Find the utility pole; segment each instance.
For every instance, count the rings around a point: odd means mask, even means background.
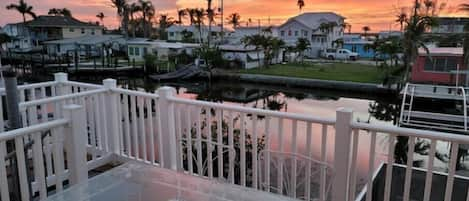
[[[220,5],[221,21],[221,40],[223,43],[224,37],[224,4],[223,0],[220,0]]]

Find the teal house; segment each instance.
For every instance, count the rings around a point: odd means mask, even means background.
[[[350,50],[350,51],[358,53],[360,58],[368,59],[372,59],[375,58],[375,51],[372,49],[365,47],[374,43],[371,41],[361,40],[357,40],[359,41],[344,41],[343,48],[346,49]]]

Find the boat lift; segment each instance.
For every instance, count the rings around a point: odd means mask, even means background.
[[[423,84],[414,84],[408,83],[401,93],[402,97],[401,114],[400,112],[399,126],[414,127],[418,128],[436,130],[453,132],[464,133],[468,133],[468,124],[467,120],[468,110],[468,102],[469,88],[458,86],[427,85]],[[462,114],[448,114],[429,112],[415,110],[414,104],[415,98],[423,98],[445,100],[453,100],[461,103]]]

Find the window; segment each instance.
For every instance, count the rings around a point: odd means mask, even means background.
[[[81,28],[81,33],[84,34],[85,34],[85,29],[83,28]]]
[[[290,29],[288,32],[288,36],[291,36],[292,35],[292,31]]]
[[[298,36],[299,35],[298,31],[296,31],[294,32],[295,36]]]
[[[453,57],[441,57],[439,58],[435,58],[429,59],[431,58],[426,58],[424,66],[424,70],[426,71],[437,72],[448,72],[456,70],[458,65],[458,61],[457,58]]]
[[[133,56],[131,55],[134,55],[134,48],[133,47],[129,47],[129,51],[128,49],[129,55]]]
[[[135,56],[140,56],[140,48],[136,47],[135,50]]]
[[[169,32],[170,37],[174,37],[174,32]]]
[[[285,31],[281,31],[281,36],[284,36],[285,35]]]
[[[305,36],[305,38],[308,34],[309,33],[305,30],[303,30],[303,36]]]
[[[69,31],[70,32],[74,32],[75,31],[74,28],[70,28]]]

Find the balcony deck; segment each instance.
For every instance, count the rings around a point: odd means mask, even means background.
[[[66,189],[88,181],[89,173],[105,165],[134,161],[159,168],[165,168],[179,173],[221,181],[244,188],[252,188],[301,200],[340,201],[367,200],[380,200],[389,201],[414,199],[413,182],[416,177],[413,173],[413,167],[415,145],[424,142],[429,144],[428,163],[423,170],[425,174],[420,199],[424,201],[433,201],[432,194],[439,188],[445,201],[450,201],[453,195],[467,195],[467,188],[460,188],[456,182],[461,177],[456,175],[459,148],[469,143],[469,136],[448,133],[370,124],[352,121],[353,113],[352,109],[338,108],[335,119],[315,116],[271,111],[174,97],[174,89],[162,86],[155,94],[128,90],[117,87],[116,80],[106,79],[102,85],[98,85],[69,81],[66,74],[58,73],[53,81],[22,86],[18,87],[20,115],[23,128],[5,131],[5,108],[0,107],[0,158],[7,158],[0,161],[0,178],[9,178],[0,180],[0,197],[2,201],[19,200],[45,200],[55,192],[59,193]],[[441,179],[434,176],[441,167],[435,167],[437,148],[444,146],[451,148],[445,163],[445,177]],[[400,167],[401,176],[394,174],[395,155],[398,151],[408,159]],[[383,170],[380,174],[385,175],[383,182],[376,182],[376,170],[381,170],[382,164],[393,164],[392,168]],[[384,145],[388,147],[385,154],[377,151],[377,145]],[[436,178],[445,184],[442,191],[440,184],[433,184]],[[18,182],[20,191],[16,193],[13,180]],[[365,183],[366,191],[360,194],[361,183]],[[407,144],[409,149],[394,150]],[[5,90],[0,88],[0,95],[5,96]],[[397,181],[401,182],[398,188],[393,184]],[[313,156],[313,149],[320,154]],[[369,145],[369,149],[363,149],[363,145]],[[379,199],[376,194],[374,189],[378,189]],[[407,137],[408,141],[403,141],[403,137]]]

